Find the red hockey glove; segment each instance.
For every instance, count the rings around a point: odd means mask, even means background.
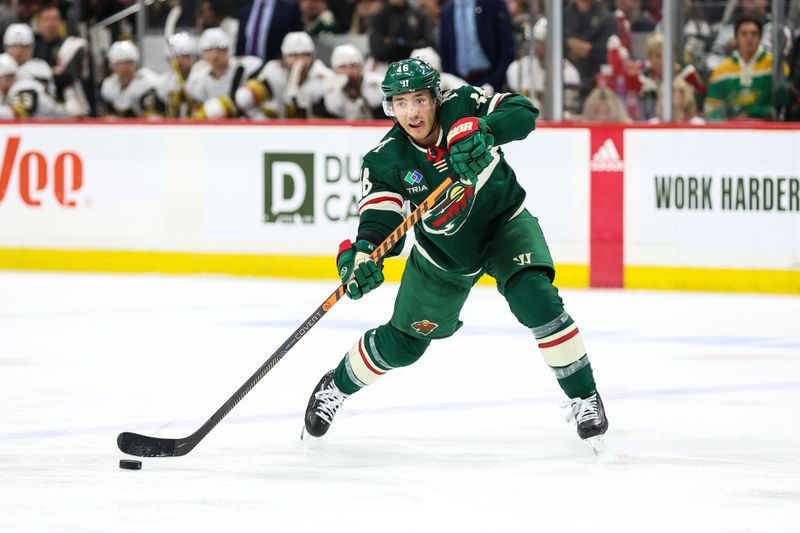
[[[467,185],[473,185],[477,182],[479,174],[489,166],[492,160],[492,155],[489,150],[494,143],[494,139],[485,121],[477,117],[468,117],[459,120],[452,127],[447,136],[448,149],[450,153],[450,161],[461,182]]]

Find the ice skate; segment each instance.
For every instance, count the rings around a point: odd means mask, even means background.
[[[321,437],[325,435],[329,428],[335,415],[347,396],[338,389],[333,380],[334,370],[331,370],[323,376],[315,388],[309,400],[304,419],[304,432],[301,433],[301,439],[307,434],[313,437]]]
[[[605,413],[603,403],[598,392],[586,398],[572,398],[561,405],[570,409],[565,419],[569,422],[575,419],[577,426],[577,430],[579,437],[590,446],[596,455],[600,453],[604,444],[603,435],[606,431],[608,427],[608,423]]]

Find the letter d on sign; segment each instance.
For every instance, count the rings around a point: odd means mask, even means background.
[[[293,213],[299,210],[305,198],[306,190],[305,176],[300,166],[292,162],[274,162],[272,166],[272,208],[273,214],[288,213]],[[287,187],[287,178],[291,185]]]
[[[274,222],[280,219],[293,220],[298,214],[304,222],[312,222],[314,217],[314,157],[312,153],[290,153],[274,154],[266,153],[265,158],[265,183],[264,190],[265,198],[264,213],[266,222]]]

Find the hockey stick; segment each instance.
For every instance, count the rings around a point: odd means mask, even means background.
[[[129,432],[122,432],[117,439],[118,448],[124,453],[142,457],[163,457],[180,456],[188,454],[249,392],[287,353],[345,294],[345,285],[340,285],[284,342],[240,388],[196,431],[187,437],[176,439],[151,437]],[[386,255],[407,232],[415,224],[431,209],[438,198],[453,181],[448,177],[373,251],[370,257],[377,262]]]

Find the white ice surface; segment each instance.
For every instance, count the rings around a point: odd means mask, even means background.
[[[167,437],[184,437],[199,427],[333,290],[334,284],[215,277],[107,276],[5,272],[0,281],[0,532],[218,531],[423,532],[799,532],[800,521],[800,297],[618,291],[562,291],[567,308],[581,327],[611,424],[605,454],[596,459],[563,418],[560,389],[539,356],[531,335],[515,321],[501,297],[492,288],[476,287],[463,312],[464,327],[456,336],[435,343],[415,366],[394,371],[347,401],[326,438],[310,442],[299,440],[303,410],[317,379],[337,362],[365,328],[387,321],[397,286],[388,285],[359,302],[341,301],[187,457],[144,459],[142,471],[119,470],[116,435],[123,430]]]

